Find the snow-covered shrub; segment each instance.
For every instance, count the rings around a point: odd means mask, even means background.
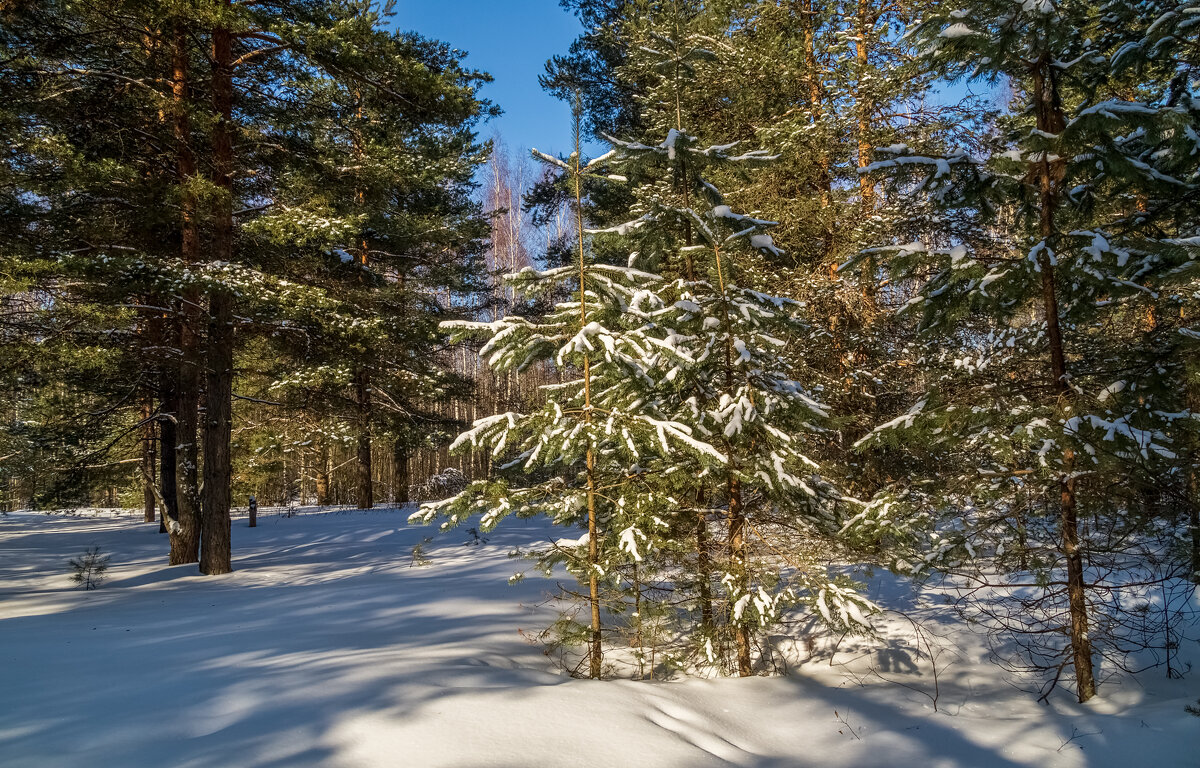
[[[419,487],[418,496],[420,500],[439,500],[458,494],[466,488],[469,482],[461,471],[453,467],[449,467],[428,478],[426,482]]]

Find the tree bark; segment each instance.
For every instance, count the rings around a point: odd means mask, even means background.
[[[588,540],[588,582],[591,629],[589,645],[589,676],[593,679],[600,679],[602,675],[603,646],[598,579],[599,547],[596,502],[597,491],[595,453],[591,432],[589,428],[585,433],[588,444],[585,458]],[[581,329],[587,327],[587,274],[585,258],[584,231],[582,207],[582,175],[580,138],[582,108],[577,96],[574,112],[574,153],[572,160],[571,172],[574,188],[574,210],[576,221],[578,256]],[[585,353],[583,359],[584,411],[584,423],[590,425],[592,421],[591,380],[590,357]]]
[[[374,487],[372,466],[371,433],[372,410],[370,369],[361,365],[355,372],[355,397],[357,432],[356,459],[357,471],[357,505],[359,509],[371,509],[374,505]],[[356,157],[362,160],[364,143],[361,131],[366,122],[361,93],[355,90],[357,124],[351,135]],[[370,250],[365,231],[359,245],[359,261],[365,270],[370,264]],[[360,187],[355,194],[356,205],[365,208],[365,191]]]
[[[165,489],[164,496],[169,502],[174,497],[175,513],[167,525],[170,536],[169,564],[195,563],[199,557],[199,449],[197,438],[200,389],[200,335],[201,305],[200,292],[192,285],[186,283],[181,293],[177,339],[179,356],[172,372],[175,378],[170,395],[174,405],[174,435],[168,446],[164,445],[164,460],[169,452],[175,464],[172,468],[163,467],[163,477],[173,476],[177,487],[173,492]],[[177,21],[172,39],[174,134],[177,153],[178,182],[181,188],[181,259],[185,265],[196,265],[199,253],[199,234],[196,218],[197,200],[190,187],[195,177],[196,169],[191,147],[189,109],[188,33],[182,23]]]
[[[738,589],[743,595],[749,591],[749,581],[747,568],[746,521],[736,448],[728,439],[725,444],[728,461],[726,488],[728,508],[728,543],[732,568]],[[733,362],[733,334],[720,248],[714,244],[713,250],[719,289],[721,297],[722,328],[725,336],[723,369],[726,394],[733,398],[735,391],[735,374]],[[735,601],[731,601],[728,610],[728,621],[734,632],[739,677],[753,675],[750,650],[751,646],[750,630],[742,620],[734,615]]]
[[[394,494],[394,503],[399,504],[406,504],[410,502],[409,486],[410,482],[410,455],[409,450],[402,440],[397,439],[393,451],[393,469],[395,489]]]
[[[329,448],[327,440],[322,436],[319,445],[319,453],[315,470],[315,489],[318,506],[325,506],[330,504],[330,478],[329,474],[330,462]]]
[[[1191,542],[1191,555],[1190,559],[1191,579],[1194,583],[1200,584],[1200,476],[1194,463],[1189,472],[1188,488],[1189,492],[1188,504],[1189,510],[1189,530]]]
[[[1190,458],[1187,485],[1188,526],[1191,546],[1190,559],[1190,578],[1195,583],[1200,584],[1200,471],[1196,468],[1200,460],[1200,446],[1193,437],[1189,453]],[[1200,386],[1190,382],[1188,386],[1187,403],[1188,409],[1193,413],[1200,413]]]
[[[816,10],[813,0],[803,0],[801,7],[803,22],[804,45],[806,76],[809,93],[810,121],[815,126],[819,123],[823,114],[822,105],[822,88],[819,76],[815,46],[816,24]],[[815,183],[819,195],[822,219],[821,224],[821,257],[822,263],[832,257],[834,246],[834,234],[832,221],[828,220],[831,215],[832,197],[832,177],[830,171],[830,162],[827,154],[820,152],[816,156],[817,172]]]
[[[175,391],[178,375],[175,367],[164,364],[159,373],[159,387],[160,409],[158,432],[159,436],[159,469],[158,476],[162,508],[159,517],[159,533],[168,533],[167,521],[171,520],[177,524],[179,519],[177,501],[177,467],[176,463],[177,433],[176,425],[177,413],[177,399]]]
[[[198,430],[201,380],[200,341],[197,327],[201,319],[198,312],[200,298],[198,292],[188,289],[183,292],[184,307],[179,337],[181,356],[178,370],[176,426],[177,433],[176,468],[178,520],[172,532],[170,564],[196,563],[199,558],[200,523],[199,456]]]
[[[370,371],[365,368],[359,368],[355,375],[355,402],[357,414],[357,437],[356,454],[357,476],[357,505],[359,509],[370,509],[374,506],[373,489],[371,431],[371,394]]]
[[[1096,692],[1089,635],[1083,560],[1080,544],[1076,484],[1073,474],[1075,459],[1074,451],[1068,447],[1063,450],[1060,490],[1060,533],[1066,566],[1069,615],[1068,630],[1079,702],[1085,702],[1094,696]],[[1046,152],[1033,164],[1039,187],[1040,222],[1039,232],[1045,246],[1039,251],[1038,262],[1042,279],[1042,294],[1051,362],[1052,387],[1057,393],[1062,406],[1068,407],[1073,398],[1066,365],[1064,343],[1059,317],[1055,268],[1048,251],[1049,241],[1055,231],[1054,214],[1058,201],[1058,184],[1064,172],[1063,160],[1051,161]],[[1059,135],[1065,128],[1065,121],[1050,56],[1044,53],[1033,66],[1033,85],[1037,128],[1046,134]]]
[[[156,505],[155,485],[156,481],[155,440],[155,423],[153,419],[153,403],[148,395],[143,403],[142,414],[143,421],[142,430],[142,459],[141,463],[143,487],[143,502],[144,522],[151,523],[155,521]]]
[[[874,104],[864,86],[869,68],[869,36],[874,30],[875,19],[871,16],[871,0],[858,0],[856,55],[858,70],[857,81],[855,90],[857,127],[857,166],[860,171],[859,176],[861,220],[866,221],[874,214],[875,202],[875,189],[867,173],[860,172],[870,163],[874,149],[870,133]],[[865,261],[867,278],[862,286],[863,296],[873,306],[875,301],[876,264],[873,255]]]
[[[868,165],[874,149],[870,136],[871,119],[873,108],[873,104],[864,87],[869,65],[869,51],[868,38],[874,27],[871,12],[871,0],[858,0],[857,19],[856,61],[858,66],[857,81],[855,90],[858,146],[857,166],[860,170]],[[859,178],[861,208],[864,215],[868,215],[874,210],[874,188],[866,174],[860,173]]]
[[[729,508],[729,544],[734,575],[743,594],[749,590],[746,559],[747,549],[745,532],[746,520],[740,480],[731,473],[727,485]],[[739,676],[745,677],[753,674],[751,658],[751,643],[750,632],[744,621],[733,617],[732,606],[730,619],[734,630],[738,672]]]
[[[208,576],[232,572],[230,517],[231,493],[231,459],[230,454],[234,336],[234,296],[227,288],[220,286],[210,290],[206,378],[206,404],[204,438],[204,480],[200,571]],[[233,214],[232,33],[228,27],[218,26],[213,29],[212,46],[214,67],[212,82],[212,105],[216,120],[213,132],[213,182],[218,191],[214,205],[212,255],[214,262],[228,264],[233,261]]]
[[[603,656],[600,605],[597,570],[599,559],[599,546],[596,513],[595,450],[590,446],[586,454],[588,531],[588,573],[589,603],[591,626],[591,632],[589,646],[589,676],[593,679],[600,679],[602,675],[602,660]],[[585,369],[588,364],[585,357]]]
[[[696,496],[697,509],[696,530],[697,568],[699,583],[698,588],[701,616],[701,630],[710,637],[715,626],[712,595],[711,576],[711,555],[709,551],[708,523],[704,489],[698,488]]]

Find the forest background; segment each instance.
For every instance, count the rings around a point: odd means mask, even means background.
[[[804,602],[831,624],[853,629],[871,606],[829,570],[836,561],[872,562],[913,576],[936,570],[1010,589],[1015,601],[981,616],[999,631],[1024,633],[1023,660],[1055,682],[1068,669],[1081,700],[1093,695],[1092,654],[1119,658],[1156,636],[1169,661],[1176,619],[1168,608],[1129,610],[1131,595],[1176,586],[1200,571],[1196,340],[1200,48],[1195,4],[964,0],[940,4],[567,0],[584,31],[545,67],[540,86],[576,111],[575,153],[531,158],[479,137],[499,108],[479,95],[488,80],[449,45],[393,30],[386,5],[356,0],[9,0],[0,4],[4,55],[0,120],[9,143],[0,170],[0,503],[9,509],[137,505],[168,534],[170,559],[217,575],[233,568],[228,532],[233,501],[360,506],[446,499],[426,516],[545,512],[590,529],[585,553],[557,546],[543,562],[571,567],[587,587],[591,619],[562,627],[564,639],[587,640],[591,675],[600,676],[601,613],[642,615],[641,599],[670,605],[673,633],[687,614],[690,657],[749,675],[756,638],[787,605]],[[630,432],[626,449],[607,447],[591,395],[595,335],[610,433],[618,414],[656,428],[661,451]],[[561,415],[517,423],[577,398],[586,441],[536,462],[535,442],[560,439]],[[520,473],[539,491],[511,505]],[[496,340],[534,328],[525,348]],[[624,625],[642,641],[651,630],[640,620]]]

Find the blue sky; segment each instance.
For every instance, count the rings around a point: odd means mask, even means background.
[[[558,0],[397,0],[392,24],[399,29],[416,31],[425,37],[442,40],[467,53],[465,65],[491,73],[495,81],[482,89],[481,94],[503,108],[506,114],[482,127],[481,135],[488,138],[497,130],[511,150],[534,148],[554,153],[567,153],[570,143],[570,113],[567,105],[552,98],[540,88],[537,78],[544,70],[544,62],[555,54],[564,54],[582,29],[577,19],[558,5]]]

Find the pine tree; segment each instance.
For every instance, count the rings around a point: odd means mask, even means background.
[[[953,553],[982,562],[981,583],[1019,586],[1031,571],[1044,597],[1012,607],[988,608],[985,617],[994,627],[1014,635],[1029,667],[1050,672],[1047,695],[1065,668],[1072,668],[1080,701],[1095,695],[1093,653],[1103,653],[1119,663],[1129,640],[1120,595],[1161,579],[1163,518],[1146,505],[1146,490],[1176,469],[1186,406],[1171,382],[1181,380],[1178,338],[1167,313],[1179,314],[1178,298],[1169,289],[1191,257],[1140,214],[1193,184],[1195,162],[1178,142],[1188,134],[1186,110],[1141,102],[1111,64],[1123,48],[1112,38],[1099,43],[1102,15],[1091,4],[964,2],[930,14],[916,32],[928,62],[951,77],[1007,78],[1016,87],[1015,110],[991,156],[977,157],[964,150],[935,158],[897,149],[868,169],[909,170],[909,186],[941,212],[971,211],[980,227],[958,242],[921,241],[868,250],[865,255],[890,257],[894,279],[916,289],[906,308],[936,345],[912,354],[926,369],[926,388],[908,412],[876,429],[862,444],[925,444],[920,461],[927,467],[940,461],[939,490],[926,509],[951,511],[962,520],[937,522],[925,563]],[[873,509],[895,515],[895,497],[885,497]],[[1107,480],[1125,476],[1130,493],[1118,493]]]
[[[374,438],[390,434],[402,453],[441,421],[429,406],[465,385],[437,359],[442,339],[435,326],[448,310],[447,299],[479,290],[480,257],[486,225],[477,203],[471,199],[472,175],[485,158],[487,148],[476,141],[474,125],[496,110],[474,97],[472,89],[487,76],[463,68],[447,45],[380,30],[380,18],[359,8],[342,19],[341,34],[355,41],[296,83],[293,108],[271,114],[273,129],[288,138],[272,161],[287,168],[273,207],[247,223],[247,228],[270,243],[273,267],[299,282],[318,282],[346,318],[333,324],[317,313],[293,319],[300,327],[274,336],[287,355],[272,368],[271,397],[336,416],[348,427],[356,451],[357,505],[371,507],[376,496],[372,474]]]
[[[162,169],[170,154],[169,131],[163,120],[170,103],[157,84],[166,49],[154,31],[148,10],[138,5],[39,3],[11,3],[3,10],[6,51],[11,51],[1,86],[11,117],[6,171],[14,205],[5,210],[14,235],[6,240],[4,258],[21,281],[37,311],[25,316],[42,327],[24,329],[33,336],[58,326],[57,343],[25,361],[27,384],[53,392],[55,379],[68,384],[71,397],[61,400],[38,421],[48,433],[42,455],[50,457],[58,475],[92,485],[110,482],[111,454],[131,448],[130,435],[139,429],[133,412],[157,389],[155,371],[164,365],[158,318],[159,303],[150,283],[118,280],[119,265],[134,253],[170,254],[171,181]]]
[[[731,458],[728,465],[678,473],[677,478],[701,477],[699,486],[671,488],[686,504],[676,514],[675,542],[694,537],[692,560],[685,567],[700,621],[697,636],[712,661],[714,640],[722,656],[728,639],[739,674],[750,674],[752,634],[777,619],[790,601],[806,601],[834,624],[863,627],[863,608],[846,584],[832,584],[812,559],[838,549],[834,510],[844,499],[821,474],[812,458],[829,445],[828,412],[817,400],[833,383],[813,364],[829,350],[829,332],[807,321],[808,305],[770,295],[779,280],[774,269],[786,256],[767,233],[776,223],[735,212],[718,189],[725,180],[746,190],[779,159],[763,151],[738,151],[735,144],[706,147],[682,128],[690,115],[710,125],[721,106],[745,97],[749,84],[724,60],[742,52],[722,36],[710,10],[670,2],[642,21],[619,70],[627,82],[637,83],[641,120],[666,139],[633,141],[610,139],[619,150],[612,165],[631,180],[632,211],[638,218],[595,233],[625,245],[637,263],[672,275],[673,310],[661,319],[666,334],[690,340],[692,364],[666,371],[662,385],[680,420],[692,425]],[[714,562],[709,517],[725,518],[724,541],[733,555],[724,562]],[[788,560],[798,576],[790,583],[781,582],[781,564]],[[714,602],[726,606],[718,622]],[[794,535],[777,536],[789,526]],[[797,440],[779,442],[783,433]],[[744,279],[753,289],[738,286]]]
[[[92,410],[104,435],[85,438],[95,446],[77,453],[94,466],[110,454],[140,449],[141,410],[149,397],[159,401],[150,414],[162,429],[160,477],[174,563],[199,561],[206,574],[230,570],[229,513],[238,446],[231,441],[235,376],[264,395],[261,380],[238,368],[249,345],[286,334],[294,373],[310,353],[329,353],[315,363],[367,370],[375,376],[358,389],[372,395],[373,409],[358,408],[366,431],[420,431],[425,406],[457,384],[433,363],[442,338],[436,331],[442,292],[467,290],[485,224],[470,196],[472,171],[485,157],[471,126],[494,110],[474,97],[474,86],[487,76],[463,69],[448,46],[384,30],[381,16],[367,4],[308,0],[292,3],[159,2],[12,4],[4,8],[6,41],[17,54],[2,81],[16,135],[4,169],[13,182],[7,204],[17,224],[3,256],[20,267],[21,291],[52,290],[60,297],[40,313],[43,327],[77,308],[92,318],[61,339],[80,346],[106,340],[112,375],[81,377],[87,394],[116,405],[59,408],[54,425],[69,434],[77,410]],[[373,265],[347,266],[338,253],[359,253],[369,240]]]

